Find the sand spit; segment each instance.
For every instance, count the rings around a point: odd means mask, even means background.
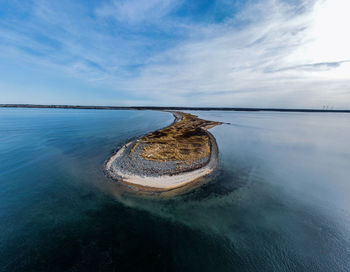
[[[106,171],[112,178],[124,183],[150,190],[165,191],[170,190],[184,186],[212,172],[218,164],[218,150],[215,137],[206,130],[222,123],[199,119],[195,116],[187,113],[177,112],[172,112],[175,118],[174,122],[169,126],[163,129],[158,130],[128,143],[118,150],[106,163]]]

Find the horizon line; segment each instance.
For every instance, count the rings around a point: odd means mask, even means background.
[[[122,110],[197,110],[210,111],[214,110],[223,111],[264,111],[287,112],[323,112],[346,113],[350,113],[350,108],[349,110],[341,109],[336,110],[334,109],[323,109],[301,108],[280,108],[272,107],[274,108],[262,107],[218,107],[196,106],[138,106],[107,106],[85,105],[73,105],[39,104],[0,104],[0,108],[46,108],[69,109],[89,109]]]

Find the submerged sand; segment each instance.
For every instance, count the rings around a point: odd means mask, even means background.
[[[184,186],[212,172],[218,164],[218,148],[214,137],[206,130],[219,124],[219,122],[214,122],[201,119],[191,114],[179,112],[172,112],[175,118],[173,124],[163,129],[153,132],[126,144],[111,157],[106,164],[106,172],[113,178],[121,182],[145,188],[148,190],[169,190]]]

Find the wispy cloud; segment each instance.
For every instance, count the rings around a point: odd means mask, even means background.
[[[104,17],[111,17],[115,19],[120,22],[124,23],[135,24],[147,22],[153,22],[160,19],[164,17],[175,8],[179,6],[180,2],[173,0],[128,0],[130,1],[123,0],[119,1],[115,0],[111,2],[106,4],[105,4],[96,10],[96,15]]]
[[[185,1],[168,0],[108,1],[88,6],[83,2],[35,0],[22,6],[17,3],[20,16],[8,14],[0,16],[0,57],[4,60],[0,67],[4,70],[6,65],[16,63],[28,72],[35,69],[76,79],[78,83],[71,87],[75,93],[83,93],[85,86],[89,84],[100,91],[90,95],[92,103],[101,98],[102,93],[115,98],[116,103],[122,103],[120,99],[157,105],[185,105],[266,106],[317,107],[329,101],[339,107],[346,107],[350,97],[350,57],[345,48],[350,43],[345,32],[348,19],[341,14],[344,18],[335,20],[343,35],[326,34],[318,29],[328,15],[323,9],[333,10],[335,1],[337,5],[347,5],[345,0],[294,1],[270,0],[251,1],[230,10],[233,14],[218,15],[212,20],[199,19],[185,8]],[[329,47],[323,46],[328,36],[334,40],[327,43]],[[205,7],[215,13],[214,7]],[[53,88],[47,79],[47,88]],[[2,80],[12,80],[7,77]]]
[[[131,83],[132,89],[154,94],[162,101],[175,101],[180,104],[232,105],[269,106],[317,106],[323,103],[336,103],[343,106],[349,103],[342,103],[345,93],[350,97],[350,80],[344,71],[350,71],[346,61],[333,61],[304,64],[310,58],[307,54],[302,58],[290,59],[295,52],[309,46],[312,41],[308,41],[310,28],[316,23],[313,19],[315,10],[311,4],[307,5],[296,6],[277,1],[264,1],[263,4],[254,4],[248,7],[229,22],[219,25],[208,25],[205,32],[213,34],[201,39],[188,41],[157,56],[153,63],[143,69],[141,75],[135,78]],[[248,22],[241,27],[236,27],[237,20]],[[275,72],[267,75],[267,70]],[[216,29],[218,34],[209,29]],[[321,54],[318,59],[323,59]],[[317,60],[316,56],[311,60]]]
[[[269,69],[264,70],[268,73],[273,73],[292,70],[315,71],[328,71],[328,70],[340,67],[343,63],[349,63],[350,61],[350,60],[342,60],[344,61],[329,62],[325,62],[306,64],[293,66],[280,68],[275,70]]]

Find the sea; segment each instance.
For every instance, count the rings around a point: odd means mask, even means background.
[[[154,111],[59,109],[0,109],[0,271],[241,271],[327,271],[350,271],[350,113],[301,113],[197,111],[189,112],[205,119],[224,123],[209,130],[215,136],[219,150],[219,166],[200,186],[172,195],[144,195],[133,188],[126,188],[107,177],[104,171],[104,163],[118,148],[129,140],[169,125],[173,120],[172,113]]]

